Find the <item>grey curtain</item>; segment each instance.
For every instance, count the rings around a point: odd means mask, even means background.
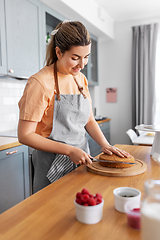
[[[132,32],[133,36],[132,43],[132,128],[134,129],[135,126],[141,124],[153,124],[155,111],[155,67],[156,51],[156,47],[158,27],[158,22],[153,24],[145,25],[132,27]]]

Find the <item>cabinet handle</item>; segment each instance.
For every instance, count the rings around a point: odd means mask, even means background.
[[[6,155],[10,155],[18,152],[17,151],[17,150],[10,152],[6,152]]]
[[[10,73],[14,73],[14,70],[12,69],[9,70]]]

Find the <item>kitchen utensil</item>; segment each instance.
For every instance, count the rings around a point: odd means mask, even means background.
[[[135,164],[137,163],[133,163],[122,161],[124,162],[114,161],[109,161],[100,159],[92,158],[90,159],[94,162],[103,162],[107,163],[105,162],[112,163],[117,163],[130,164]]]
[[[137,159],[135,159],[135,163],[137,163],[129,166],[131,167],[125,168],[111,168],[105,167],[100,165],[98,161],[91,164],[87,166],[87,170],[93,173],[100,175],[107,176],[111,176],[111,177],[115,176],[119,177],[128,176],[132,176],[144,173],[147,169],[147,164],[141,160]]]

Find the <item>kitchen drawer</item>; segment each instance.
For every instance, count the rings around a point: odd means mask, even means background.
[[[102,131],[105,131],[110,129],[110,122],[108,121],[109,122],[104,122],[99,124],[100,127]]]

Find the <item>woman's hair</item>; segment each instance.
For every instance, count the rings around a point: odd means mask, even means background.
[[[91,39],[89,34],[86,28],[81,22],[77,21],[69,21],[65,22],[60,22],[55,29],[57,31],[53,36],[52,34],[51,39],[47,47],[46,56],[45,60],[46,66],[48,66],[57,61],[57,56],[55,50],[56,47],[59,47],[60,51],[61,49],[62,54],[70,50],[72,46],[85,46],[90,44],[91,43]]]

